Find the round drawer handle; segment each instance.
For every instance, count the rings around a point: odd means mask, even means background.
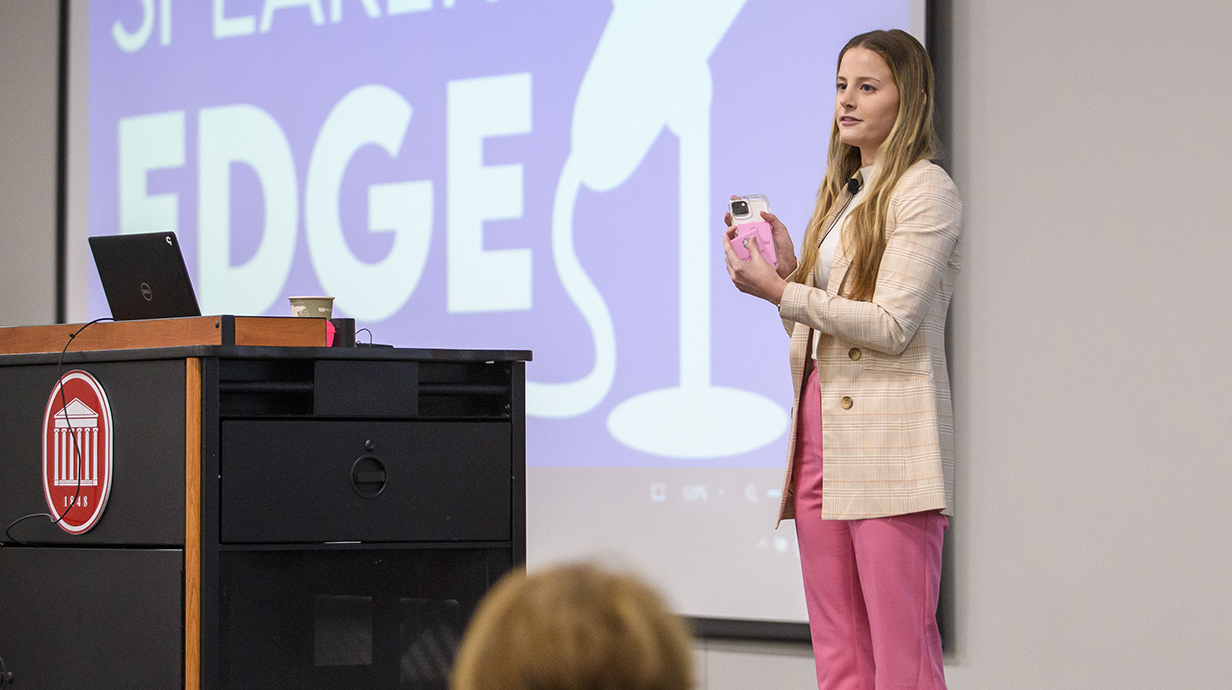
[[[354,490],[361,498],[374,499],[382,493],[386,485],[387,473],[384,464],[373,455],[365,455],[357,459],[353,464],[351,470],[351,483]]]

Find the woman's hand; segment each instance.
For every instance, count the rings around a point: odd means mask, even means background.
[[[736,254],[731,242],[737,234],[736,228],[730,226],[730,216],[727,216],[729,226],[723,237],[723,243],[727,270],[735,286],[741,291],[766,300],[777,306],[780,302],[786,286],[784,278],[762,255],[756,242],[747,242],[747,247],[751,256],[751,261],[743,261]],[[792,263],[796,262],[793,254],[779,255],[783,258],[791,257]],[[776,233],[776,251],[779,251],[778,238]]]
[[[795,271],[797,266],[797,261],[794,251],[794,246],[787,229],[774,213],[767,212],[761,212],[762,219],[770,224],[773,238],[776,256],[778,260],[777,271],[778,275],[785,279]]]
[[[762,219],[770,224],[778,264],[776,269],[779,276],[785,279],[795,271],[797,266],[797,260],[794,250],[794,246],[787,229],[774,213],[761,211]],[[724,217],[725,223],[731,231],[733,218],[728,211]],[[732,199],[739,198],[733,194]]]

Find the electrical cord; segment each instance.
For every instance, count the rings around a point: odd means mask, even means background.
[[[58,518],[46,512],[34,513],[20,517],[8,524],[4,532],[6,537],[10,542],[20,545],[28,544],[14,537],[10,531],[15,525],[26,520],[38,517],[46,517],[50,520],[52,525],[58,525],[76,505],[81,492],[82,474],[82,462],[80,446],[72,429],[69,415],[65,412],[65,422],[68,429],[68,437],[72,440],[70,458],[75,466],[77,481],[76,489],[73,498]],[[105,321],[112,321],[112,317],[103,317],[86,323],[70,335],[61,351],[57,365],[57,380],[62,409],[67,409],[66,395],[64,391],[63,370],[63,360],[68,348],[77,335],[93,324]],[[0,690],[4,688],[7,683],[11,682],[11,673],[8,681],[2,680],[4,675],[0,674]],[[0,669],[3,669],[2,660],[0,660]]]
[[[356,331],[356,337],[359,333],[366,332],[369,334],[369,340],[367,345],[371,346],[373,343],[373,335],[371,331],[367,328],[362,328]]]
[[[24,516],[13,521],[4,529],[5,536],[10,542],[22,545],[27,544],[12,536],[11,529],[20,522],[37,517],[47,517],[53,525],[59,524],[76,505],[81,492],[81,484],[83,479],[81,450],[78,440],[72,430],[70,418],[66,411],[65,420],[68,431],[68,435],[72,440],[70,455],[76,470],[77,483],[74,495],[68,506],[58,518],[54,518],[50,513],[37,513]],[[61,351],[57,364],[57,382],[61,403],[61,409],[68,409],[64,383],[63,361],[68,348],[76,337],[89,326],[104,321],[113,321],[111,317],[104,317],[86,323],[70,335]],[[15,676],[7,667],[2,657],[0,657],[0,690],[5,690],[15,686]],[[0,542],[1,547],[6,542]]]

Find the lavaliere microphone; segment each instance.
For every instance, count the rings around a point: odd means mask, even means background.
[[[862,186],[862,180],[852,176],[845,185],[849,195],[840,209],[832,215],[833,220],[822,235],[823,239],[834,226],[838,219],[842,217],[843,213],[854,199],[855,194],[859,192]]]

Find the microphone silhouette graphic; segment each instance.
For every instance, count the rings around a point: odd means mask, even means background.
[[[553,210],[552,233],[553,258],[565,290],[588,324],[595,347],[594,367],[585,377],[566,383],[527,382],[527,413],[551,418],[581,415],[599,404],[611,388],[616,366],[616,339],[611,317],[601,294],[582,268],[573,246],[573,208],[582,186],[601,192],[617,188],[634,173],[665,126],[677,136],[679,148],[680,316],[680,386],[640,394],[617,405],[607,420],[608,431],[626,446],[661,456],[707,458],[747,452],[777,439],[786,429],[787,413],[773,401],[748,391],[711,386],[710,262],[713,239],[710,232],[710,120],[712,84],[708,60],[747,0],[614,0],[613,10],[579,89],[572,120],[571,149],[558,182]]]

